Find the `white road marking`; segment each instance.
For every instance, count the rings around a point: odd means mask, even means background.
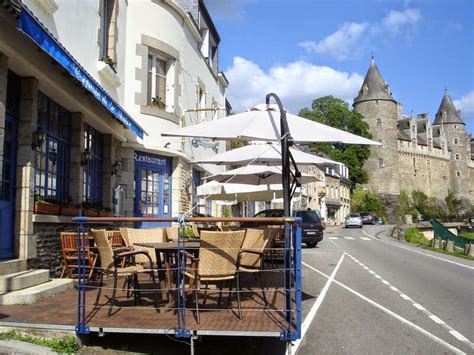
[[[429,257],[443,261],[459,266],[474,270],[474,267],[446,259],[439,257],[426,253],[415,250],[414,249],[395,244],[396,243],[388,243],[382,240],[376,238],[372,236],[364,231],[362,231],[364,234],[373,239],[385,243],[392,245],[399,248],[403,249]]]
[[[415,330],[423,334],[437,343],[458,354],[465,354],[464,352],[447,342],[440,338],[417,325],[392,311],[385,307],[370,299],[358,292],[354,290],[342,283],[334,279],[333,282],[345,289],[351,293],[372,305],[377,308],[393,317]],[[308,264],[304,262],[302,264],[312,270],[327,278],[331,277]]]
[[[373,275],[378,279],[381,279],[381,276],[380,276],[376,274],[377,275]]]
[[[413,303],[413,306],[418,309],[423,311],[427,309],[425,308],[419,304],[417,303]]]
[[[435,323],[440,324],[445,324],[445,322],[436,316],[434,315],[430,315],[429,318],[433,320]]]
[[[368,270],[370,269],[366,266],[364,266],[364,269]]]
[[[291,354],[296,354],[298,348],[306,333],[314,319],[327,293],[329,288],[334,280],[334,278],[346,254],[347,253],[343,253],[336,266],[331,274],[328,279],[325,285],[303,322],[301,328],[301,338],[297,340],[291,348]]]
[[[400,291],[396,288],[397,287],[392,286],[391,285],[390,289],[396,292]]]
[[[375,274],[375,272],[371,270],[370,269],[369,273],[374,274]]]
[[[387,281],[382,279],[382,281],[381,279],[382,283],[386,284],[384,285],[389,285],[391,284]]]
[[[370,240],[370,238],[365,237],[361,237],[359,238],[366,241]]]
[[[459,340],[465,342],[469,341],[468,340],[468,339],[458,332],[454,330],[449,331],[450,335],[451,334]]]
[[[400,296],[401,297],[406,300],[410,300],[410,297],[405,294],[401,293]]]
[[[350,237],[344,237],[344,239],[349,240],[353,240],[356,238]]]
[[[336,240],[339,238],[337,237],[329,237],[329,239]]]

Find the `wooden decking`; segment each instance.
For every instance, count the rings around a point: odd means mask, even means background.
[[[260,284],[255,280],[253,275],[243,274],[241,278],[243,320],[239,319],[237,315],[237,303],[234,295],[227,309],[227,292],[223,293],[222,302],[219,308],[218,301],[219,290],[211,289],[208,293],[206,305],[202,306],[204,293],[200,291],[199,298],[201,321],[199,325],[196,321],[194,310],[194,296],[189,294],[186,307],[185,328],[203,335],[241,335],[274,336],[278,337],[281,331],[287,328],[284,311],[285,307],[285,299],[282,287],[282,277],[272,276],[270,272],[265,278],[265,293],[267,301],[265,305]],[[87,324],[92,332],[155,333],[173,333],[177,326],[177,319],[175,311],[161,312],[153,307],[152,292],[146,292],[142,293],[142,304],[135,306],[132,297],[127,298],[125,292],[121,290],[117,292],[117,298],[111,316],[107,316],[108,307],[107,303],[111,294],[111,283],[109,280],[103,289],[99,308],[94,311],[93,306],[96,296],[97,284],[90,283],[86,295],[86,306]],[[73,330],[77,320],[77,290],[73,289],[31,305],[0,306],[0,325],[24,326],[42,328],[51,328],[67,330]],[[139,281],[143,285],[150,282],[146,278]]]

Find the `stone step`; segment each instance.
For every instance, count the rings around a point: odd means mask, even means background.
[[[12,260],[8,260],[0,261],[0,275],[5,275],[18,272],[25,271],[27,267],[26,268],[27,264],[26,260],[14,259],[10,259]]]
[[[31,270],[23,271],[6,275],[0,276],[0,293],[4,293],[23,289],[38,285],[49,281],[49,270],[43,269],[37,270]]]
[[[0,295],[0,305],[27,304],[32,304],[40,300],[45,298],[50,297],[56,294],[73,288],[74,280],[70,279],[52,279],[48,282],[25,289],[14,291]]]

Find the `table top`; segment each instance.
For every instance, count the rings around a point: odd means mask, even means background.
[[[134,243],[135,245],[144,247],[153,248],[159,250],[177,250],[178,248],[178,244],[174,242],[151,242],[147,243]],[[200,245],[200,242],[194,241],[188,241],[185,243],[181,243],[181,247],[183,248],[190,249],[199,249]]]

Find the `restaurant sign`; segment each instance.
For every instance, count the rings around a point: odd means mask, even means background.
[[[140,152],[135,152],[134,154],[134,158],[136,163],[149,164],[151,165],[164,167],[169,166],[170,160],[171,159],[166,157]]]

